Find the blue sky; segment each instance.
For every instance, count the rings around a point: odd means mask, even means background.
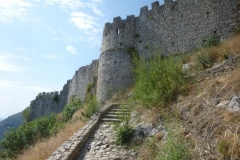
[[[133,0],[129,1],[117,0],[0,0],[0,117],[6,118],[8,116],[21,111],[25,108],[30,105],[30,101],[35,99],[36,95],[40,92],[60,91],[67,80],[72,78],[76,70],[80,67],[90,64],[93,59],[99,59],[103,29],[106,22],[112,22],[114,17],[121,16],[124,20],[128,14],[138,16],[140,12],[140,7],[147,5],[151,8],[152,0]],[[159,1],[161,5],[164,2]]]

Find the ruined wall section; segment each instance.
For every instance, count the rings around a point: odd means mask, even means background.
[[[97,86],[96,81],[96,80],[98,76],[98,60],[94,60],[96,61],[91,61],[93,62],[89,65],[79,68],[78,72],[77,70],[74,76],[70,82],[69,88],[68,101],[70,101],[70,99],[74,97],[74,99],[80,98],[82,102],[83,101],[84,101],[86,97],[87,91],[87,89],[88,85]]]
[[[36,99],[31,102],[30,107],[29,120],[33,120],[44,115],[48,116],[49,114],[50,116],[51,112],[55,113],[59,113],[59,101],[58,99],[54,100],[54,95],[55,95],[59,96],[58,92],[54,92],[48,93],[42,92],[44,93],[40,93],[36,98]]]
[[[43,93],[40,93],[36,98],[36,99],[31,102],[30,107],[30,112],[29,116],[30,120],[34,120],[42,116],[47,116],[51,114],[52,113],[58,113],[62,112],[63,109],[66,104],[72,100],[79,98],[83,101],[84,101],[86,96],[86,92],[88,84],[92,83],[95,88],[93,88],[94,92],[96,92],[97,81],[98,67],[98,60],[94,60],[90,65],[83,67],[79,68],[79,69],[75,74],[72,79],[67,81],[67,85],[66,83],[63,88],[60,92]]]

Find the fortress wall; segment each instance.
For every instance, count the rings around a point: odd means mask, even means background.
[[[96,80],[98,75],[98,60],[93,60],[91,64],[80,68],[79,69],[74,76],[70,82],[69,88],[68,101],[70,101],[70,98],[73,97],[74,97],[74,99],[80,98],[82,102],[83,101],[84,101],[86,97],[86,94],[87,88],[89,84],[92,84],[97,81]],[[97,84],[95,84],[92,86],[97,86]]]
[[[113,91],[117,91],[117,87],[124,88],[128,87],[130,83],[121,82],[123,72],[132,65],[123,51],[130,47],[137,49],[140,57],[151,58],[156,50],[161,51],[161,54],[177,53],[182,52],[188,52],[201,46],[203,39],[208,39],[215,35],[219,37],[222,41],[232,36],[236,27],[240,26],[240,0],[180,0],[175,1],[171,0],[165,0],[165,4],[161,5],[158,1],[152,3],[152,10],[145,6],[140,9],[140,14],[138,17],[128,16],[126,20],[123,20],[119,17],[114,18],[113,23],[106,23],[104,30],[102,44],[102,53],[99,60],[98,81],[98,85],[97,92],[98,98],[101,102],[111,97]],[[116,65],[114,62],[117,57],[122,58],[117,61],[119,62],[124,59],[126,63]],[[131,70],[129,70],[127,74],[132,75]]]
[[[85,100],[86,94],[86,89],[89,83],[96,83],[97,76],[98,66],[98,60],[94,60],[90,65],[83,67],[79,68],[79,69],[75,74],[72,79],[67,81],[67,85],[66,83],[59,95],[58,92],[45,93],[41,93],[40,92],[41,96],[37,96],[36,99],[31,102],[30,107],[30,120],[34,120],[42,116],[47,116],[51,114],[52,113],[60,113],[63,109],[64,106],[69,102],[74,99],[80,98],[83,102]],[[57,94],[58,99],[56,102],[53,98],[53,94]],[[98,86],[96,84],[93,86]],[[96,91],[96,87],[95,88]]]
[[[37,119],[35,118],[40,117],[44,115],[48,116],[52,113],[50,112],[59,113],[59,105],[58,100],[54,100],[53,98],[54,94],[58,95],[58,92],[55,92],[47,93],[44,92],[40,94],[36,97],[36,99],[31,102],[30,107],[29,119],[32,120]]]
[[[73,98],[80,98],[83,102],[86,97],[86,92],[88,84],[94,84],[90,92],[97,93],[97,98],[101,103],[112,96],[115,91],[128,87],[134,83],[133,74],[131,70],[132,66],[130,55],[125,51],[129,48],[137,49],[140,57],[149,58],[153,56],[155,50],[161,50],[161,54],[177,53],[190,51],[201,46],[202,40],[210,38],[214,35],[219,36],[222,41],[232,36],[236,28],[240,26],[240,0],[235,0],[165,0],[165,4],[161,4],[157,1],[153,3],[150,10],[147,5],[141,8],[139,16],[129,16],[125,19],[118,17],[114,18],[113,23],[106,23],[103,33],[101,54],[99,61],[93,61],[90,65],[80,68],[75,74],[71,81],[69,80],[60,93],[58,103],[53,102],[49,93],[31,102],[30,109],[33,118],[37,118],[44,115],[48,115],[52,112],[58,113],[62,111],[63,107]]]
[[[99,60],[98,78],[97,87],[97,97],[100,102],[103,102],[113,95],[115,92],[128,86],[130,86],[134,83],[133,76],[133,75],[131,71],[132,69],[132,65],[130,55],[122,48],[117,48],[113,50],[109,50],[101,54]]]

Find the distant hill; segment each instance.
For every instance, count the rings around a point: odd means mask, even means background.
[[[1,118],[0,116],[0,121],[1,121],[6,118]]]
[[[8,127],[12,127],[10,128],[14,127],[17,128],[19,126],[24,122],[24,118],[22,116],[22,112],[12,115],[5,119],[4,120],[0,119],[0,142],[3,138],[4,134]]]

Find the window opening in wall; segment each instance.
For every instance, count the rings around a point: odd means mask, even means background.
[[[183,17],[183,15],[180,16]]]
[[[211,13],[207,12],[207,16],[208,15]]]
[[[116,29],[116,33],[119,34],[120,34],[120,29]]]
[[[122,43],[119,44],[122,45]]]
[[[217,31],[214,31],[214,33],[217,33]]]
[[[174,42],[172,42],[172,45],[174,45]]]

